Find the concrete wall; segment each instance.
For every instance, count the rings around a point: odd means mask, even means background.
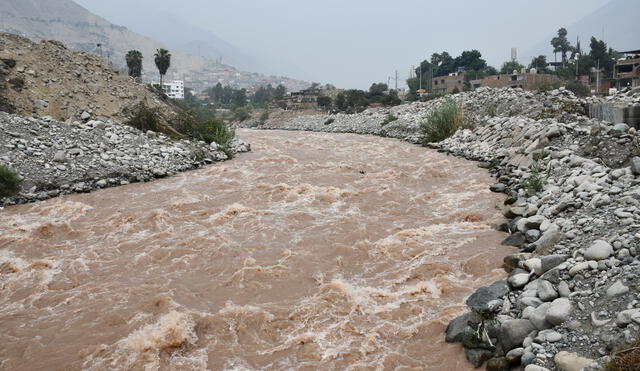
[[[611,103],[598,103],[589,105],[589,117],[609,121],[613,123],[621,123],[623,122],[636,129],[640,129],[640,105],[627,105]]]

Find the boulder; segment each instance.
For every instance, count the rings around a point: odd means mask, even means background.
[[[530,333],[536,330],[533,324],[527,319],[514,319],[503,322],[500,328],[500,342],[502,345],[504,351],[509,351],[515,348],[521,347],[524,340]]]
[[[563,371],[579,371],[585,368],[590,366],[594,361],[590,359],[582,357],[575,353],[565,351],[561,351],[555,355],[554,360],[555,363],[558,368]]]
[[[557,298],[558,298],[558,293],[554,287],[549,281],[543,280],[539,280],[538,289],[538,297],[543,301],[551,301]]]
[[[573,310],[573,306],[570,300],[566,298],[558,298],[553,301],[548,309],[546,313],[545,318],[548,322],[554,325],[560,325],[568,320]]]
[[[503,302],[502,298],[509,292],[509,287],[506,281],[502,280],[503,281],[498,281],[489,286],[482,287],[475,292],[466,300],[466,304],[473,310],[481,312],[494,312],[500,309]]]
[[[614,252],[613,247],[607,241],[601,240],[596,240],[588,247],[584,254],[585,259],[592,260],[601,260],[609,258]]]
[[[606,290],[606,295],[609,297],[614,297],[623,295],[629,292],[630,291],[629,287],[625,286],[620,280],[618,280]]]
[[[630,165],[631,171],[633,175],[640,175],[640,157],[636,157],[638,156],[634,157],[630,160]]]

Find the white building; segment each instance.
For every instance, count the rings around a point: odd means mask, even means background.
[[[178,80],[170,82],[163,82],[162,88],[164,92],[169,98],[183,100],[184,98],[184,81]]]

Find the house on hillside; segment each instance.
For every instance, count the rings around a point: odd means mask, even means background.
[[[640,50],[633,50],[629,51],[621,52],[625,57],[616,62],[615,71],[615,85],[618,90],[628,87],[631,88],[640,87]]]
[[[486,87],[499,88],[507,87],[516,88],[521,88],[525,90],[532,90],[539,87],[541,85],[550,84],[561,80],[556,75],[546,74],[537,74],[534,68],[528,71],[524,70],[520,71],[515,71],[511,74],[503,74],[488,76],[483,79],[481,85]]]
[[[176,80],[171,82],[163,82],[162,89],[169,98],[183,100],[184,98],[184,81],[180,80]]]

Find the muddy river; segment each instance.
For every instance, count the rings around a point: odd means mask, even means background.
[[[464,299],[477,288],[503,276],[501,258],[513,250],[499,245],[504,236],[491,227],[503,220],[499,209],[503,196],[488,192],[493,179],[474,163],[392,139],[344,134],[239,130],[238,135],[252,144],[253,151],[233,160],[148,183],[130,185],[0,209],[0,369],[7,370],[392,370],[469,370],[460,347],[444,343],[443,331],[448,320],[465,311]]]

